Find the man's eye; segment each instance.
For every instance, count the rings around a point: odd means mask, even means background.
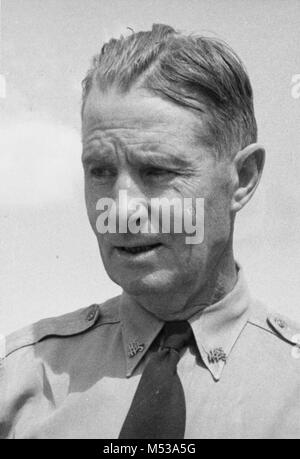
[[[166,177],[164,178],[170,177],[175,175],[177,174],[173,171],[165,169],[153,168],[145,170],[145,174],[146,176],[151,178],[152,177],[156,177],[160,178],[161,177]]]
[[[114,172],[111,168],[103,167],[94,167],[90,169],[90,172],[91,176],[98,178],[108,178],[114,176]]]

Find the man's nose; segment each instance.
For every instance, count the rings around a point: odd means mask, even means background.
[[[123,171],[118,177],[115,183],[114,191],[116,204],[117,215],[126,214],[127,218],[130,218],[131,215],[135,213],[139,205],[147,206],[147,199],[145,194],[143,190],[143,186],[138,177],[134,176],[127,171]]]

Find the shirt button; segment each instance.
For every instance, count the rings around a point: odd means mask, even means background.
[[[287,326],[286,322],[283,320],[277,317],[274,320],[277,325],[282,329],[286,328]]]
[[[92,306],[86,316],[86,320],[89,321],[95,320],[94,319],[96,314],[97,308],[97,306],[95,305],[93,306]]]

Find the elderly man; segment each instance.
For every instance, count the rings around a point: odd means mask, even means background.
[[[82,124],[83,160],[87,211],[107,274],[124,290],[120,296],[61,317],[46,319],[8,337],[0,375],[1,406],[0,415],[0,430],[2,438],[291,438],[300,436],[300,390],[299,329],[287,319],[271,312],[249,295],[241,267],[235,261],[233,253],[233,230],[236,213],[250,200],[260,180],[264,163],[264,148],[258,144],[251,85],[241,61],[226,44],[211,38],[184,35],[165,25],[153,25],[152,30],[110,40],[96,57],[83,85]],[[165,203],[193,199],[192,216],[197,221],[195,199],[203,199],[203,240],[188,244],[186,231],[176,232],[171,224],[170,231],[146,231],[148,221],[136,212],[131,202],[149,202],[154,198],[165,199]],[[102,199],[113,201],[117,223],[126,218],[126,231],[113,231],[98,224]],[[140,231],[129,231],[130,218]],[[121,203],[120,193],[126,193],[127,201]]]

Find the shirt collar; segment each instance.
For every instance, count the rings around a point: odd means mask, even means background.
[[[164,321],[157,318],[148,311],[140,306],[135,302],[124,292],[121,294],[120,313],[123,340],[126,362],[126,373],[127,377],[131,375],[141,360],[147,352],[152,343],[164,325]]]
[[[237,281],[233,289],[223,298],[219,301],[207,307],[202,311],[196,314],[189,319],[202,360],[211,373],[215,380],[220,380],[225,365],[238,338],[248,321],[249,315],[250,296],[243,272],[239,265],[237,265],[238,272],[237,277]]]
[[[219,380],[234,345],[248,320],[249,314],[249,293],[241,267],[237,264],[238,274],[237,281],[232,291],[219,301],[207,307],[189,319],[202,360],[211,373],[215,380]],[[154,340],[164,326],[164,322],[140,306],[129,297],[124,291],[120,299],[120,314],[126,362],[126,375],[130,376],[146,353]]]

